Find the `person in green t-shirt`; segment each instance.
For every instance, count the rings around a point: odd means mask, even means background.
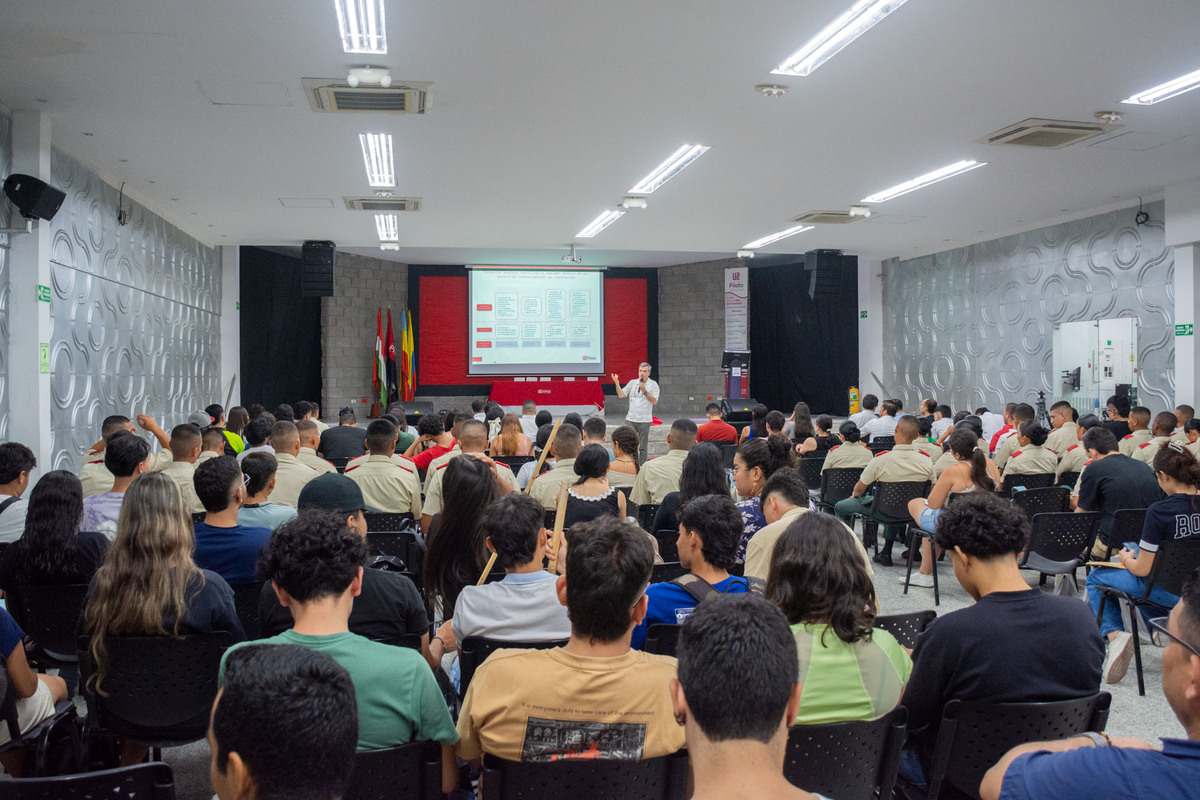
[[[453,747],[458,738],[448,710],[429,665],[416,650],[382,644],[349,632],[348,623],[355,596],[360,595],[367,549],[364,539],[346,526],[344,516],[310,511],[277,529],[263,554],[262,569],[272,583],[279,602],[290,610],[294,621],[292,630],[247,644],[296,644],[327,654],[347,670],[355,686],[358,717],[358,750],[376,750],[415,741],[436,741],[443,745],[443,791],[455,789],[456,775]],[[225,661],[237,648],[231,648],[222,660],[221,674],[223,678]]]

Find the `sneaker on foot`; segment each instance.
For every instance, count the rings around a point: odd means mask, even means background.
[[[914,572],[908,582],[911,587],[932,588],[934,585],[934,580],[932,574],[925,574],[918,572]],[[900,576],[897,581],[903,585],[906,581],[905,576]]]
[[[1127,632],[1121,632],[1108,642],[1106,657],[1103,672],[1105,682],[1111,684],[1119,683],[1124,677],[1134,654],[1131,634]]]

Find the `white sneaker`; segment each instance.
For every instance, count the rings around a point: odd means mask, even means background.
[[[934,580],[932,574],[927,575],[919,572],[913,572],[908,583],[911,587],[932,588],[934,585]],[[906,580],[905,576],[899,576],[898,581],[901,585],[905,584]]]
[[[1111,684],[1119,683],[1124,677],[1134,654],[1131,634],[1127,632],[1121,632],[1108,642],[1106,657],[1103,669],[1104,682]]]

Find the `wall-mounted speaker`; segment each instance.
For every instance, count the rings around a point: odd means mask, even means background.
[[[50,221],[58,211],[66,196],[64,192],[33,176],[17,173],[13,173],[6,178],[3,186],[4,192],[25,219],[37,219]]]
[[[334,272],[336,257],[336,244],[331,241],[306,240],[302,246],[302,259],[301,293],[302,297],[332,297],[334,293]]]

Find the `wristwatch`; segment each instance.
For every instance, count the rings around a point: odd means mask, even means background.
[[[1086,731],[1080,734],[1091,741],[1094,747],[1101,747],[1112,746],[1112,742],[1110,736],[1106,733],[1100,732]]]

